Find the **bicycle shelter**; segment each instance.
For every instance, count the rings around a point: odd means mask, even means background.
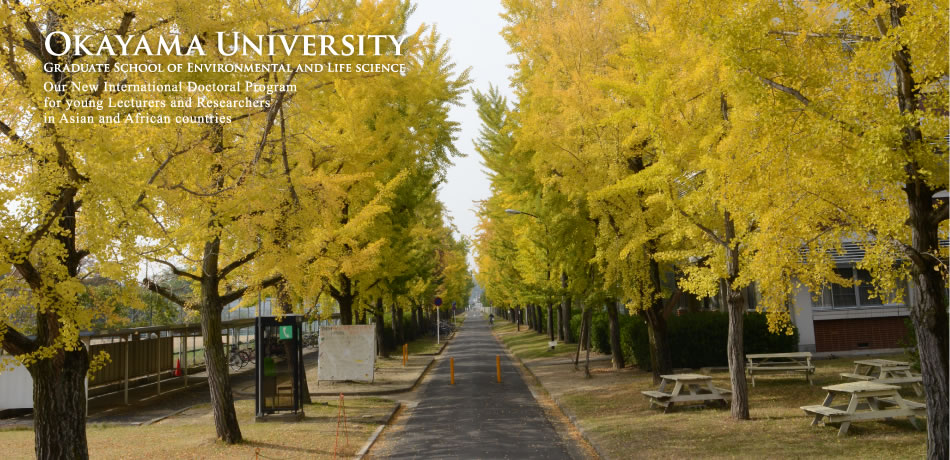
[[[302,326],[303,318],[299,315],[284,315],[279,318],[272,316],[264,316],[256,318],[255,336],[256,372],[255,398],[256,404],[256,415],[260,420],[267,415],[282,411],[291,411],[299,416],[303,416],[302,391],[310,391],[303,385],[304,371],[303,365]]]

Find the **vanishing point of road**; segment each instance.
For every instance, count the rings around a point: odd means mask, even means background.
[[[471,458],[486,459],[571,459],[570,454],[502,347],[493,337],[487,320],[477,314],[471,314],[448,347],[417,396],[418,404],[400,417],[408,417],[395,432],[387,435],[385,441],[371,452],[374,458],[421,459]],[[450,357],[455,359],[455,385],[450,385]],[[500,354],[502,383],[496,381],[496,358]]]

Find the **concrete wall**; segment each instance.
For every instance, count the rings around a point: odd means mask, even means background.
[[[351,325],[349,326],[325,326],[321,329],[319,337],[318,375],[319,381],[339,381],[346,380],[372,382],[374,378],[374,371],[376,350],[375,325]]]
[[[811,296],[807,288],[800,286],[795,292],[793,298],[793,304],[791,313],[793,322],[798,329],[799,335],[799,351],[816,352],[816,344],[813,317],[813,308]]]
[[[811,295],[806,287],[798,287],[793,296],[792,319],[799,332],[799,350],[812,352],[831,351],[842,351],[880,348],[885,349],[899,347],[897,338],[903,333],[902,318],[908,316],[909,310],[906,305],[893,305],[858,308],[815,309]],[[816,340],[816,328],[821,330],[822,340]],[[822,342],[824,346],[818,346],[818,342]],[[861,348],[857,344],[866,344]]]
[[[33,405],[32,395],[33,385],[32,378],[27,369],[18,363],[11,369],[7,368],[0,372],[0,411],[11,409],[32,409]]]

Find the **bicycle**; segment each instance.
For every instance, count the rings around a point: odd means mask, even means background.
[[[232,345],[230,351],[228,362],[229,366],[233,371],[237,371],[244,367],[248,361],[243,354],[246,351],[239,349],[237,345]]]
[[[319,333],[311,333],[304,336],[302,341],[304,347],[309,348],[317,349],[319,345]]]
[[[245,364],[250,363],[256,363],[256,352],[253,348],[249,347],[239,351],[241,357],[245,362]]]

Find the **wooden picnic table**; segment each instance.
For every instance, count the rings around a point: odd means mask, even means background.
[[[747,361],[746,370],[751,380],[752,386],[755,387],[755,373],[796,373],[800,372],[804,374],[807,381],[812,385],[812,378],[815,368],[811,363],[811,352],[793,352],[789,353],[746,354]]]
[[[911,370],[911,364],[907,362],[881,359],[854,360],[855,366],[854,371],[850,373],[840,373],[840,377],[861,381],[869,381],[877,383],[895,385],[911,385],[917,395],[923,396],[922,381],[922,377],[918,374],[914,374]]]
[[[888,419],[895,417],[907,417],[916,429],[922,429],[916,417],[926,415],[926,410],[924,404],[906,400],[899,395],[899,386],[862,381],[826,386],[822,388],[828,392],[822,405],[800,406],[809,415],[814,415],[811,426],[818,424],[822,418],[827,418],[826,423],[840,423],[838,437],[846,434],[852,422],[873,420]],[[848,405],[832,406],[835,396],[841,394],[850,397]]]
[[[727,408],[730,398],[731,391],[712,386],[711,377],[707,375],[686,373],[682,374],[660,375],[662,380],[659,389],[655,391],[641,391],[641,393],[650,398],[650,407],[659,406],[664,407],[664,412],[668,414],[676,403],[686,403],[693,404],[700,403],[708,406],[715,403]],[[668,393],[666,388],[672,386]]]

